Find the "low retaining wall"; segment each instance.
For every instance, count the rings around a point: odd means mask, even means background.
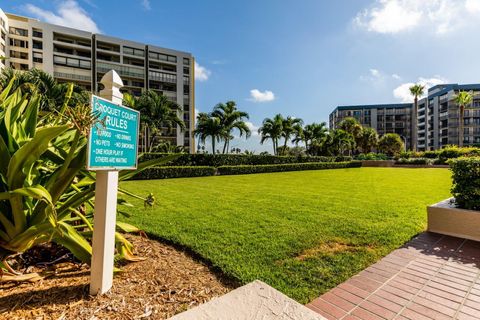
[[[458,208],[452,203],[453,198],[451,198],[427,207],[428,219],[428,231],[478,241],[480,241],[480,211],[462,209]]]
[[[395,161],[393,160],[362,160],[362,167],[392,167],[395,165]]]

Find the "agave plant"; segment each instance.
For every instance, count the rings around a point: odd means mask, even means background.
[[[52,241],[69,249],[78,260],[89,263],[91,258],[92,249],[89,241],[93,232],[93,215],[95,183],[95,174],[85,170],[86,149],[88,129],[99,119],[90,113],[88,106],[68,107],[68,94],[64,104],[55,115],[39,116],[41,95],[37,93],[26,95],[20,88],[14,89],[14,77],[0,94],[0,268],[0,279],[14,279],[17,273],[8,263],[9,257],[25,251],[35,245]],[[132,251],[132,246],[118,231],[116,237],[117,259],[137,260]],[[124,171],[119,174],[119,180],[127,179],[149,166],[161,164],[172,160],[178,156],[173,155],[164,158],[141,163],[136,171]],[[121,231],[136,231],[136,227],[120,222],[116,227]],[[142,198],[124,190],[119,189],[119,194]],[[118,204],[129,204],[124,200],[120,199]],[[38,277],[33,273],[30,277]]]

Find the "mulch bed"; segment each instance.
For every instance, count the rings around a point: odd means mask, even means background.
[[[203,263],[195,260],[187,253],[157,241],[129,235],[127,238],[134,244],[137,255],[148,258],[144,261],[131,263],[121,266],[123,272],[115,276],[113,288],[107,294],[97,297],[89,296],[89,265],[81,265],[70,262],[61,262],[47,268],[54,271],[54,275],[34,283],[0,283],[0,319],[144,319],[165,319],[230,291],[236,285],[216,275]]]

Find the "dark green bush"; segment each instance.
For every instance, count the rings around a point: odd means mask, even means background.
[[[259,165],[276,164],[299,163],[322,162],[335,162],[352,161],[351,157],[344,156],[336,157],[323,157],[301,156],[284,156],[262,155],[246,155],[224,154],[213,155],[211,154],[183,154],[176,160],[171,162],[170,166],[210,166],[214,167],[240,165]],[[141,162],[165,156],[165,153],[147,153],[140,156],[140,162]]]
[[[356,160],[388,160],[388,156],[382,153],[375,153],[371,152],[373,153],[363,154],[359,154],[357,157],[356,155]]]
[[[480,210],[480,157],[471,157],[469,158],[464,157],[449,161],[450,166],[453,173],[452,177],[453,181],[452,193],[459,207],[466,209],[476,210]]]
[[[311,170],[334,169],[341,168],[360,167],[362,162],[356,161],[352,161],[350,162],[340,162],[318,163],[304,163],[288,164],[266,165],[248,165],[226,166],[222,166],[217,168],[220,175],[230,175],[243,174],[262,173],[277,172],[292,171]]]
[[[131,179],[134,180],[139,180],[162,179],[177,178],[186,177],[190,177],[211,176],[216,174],[216,170],[214,167],[202,166],[165,166],[161,167],[156,167],[148,168],[144,170]]]
[[[405,159],[407,158],[400,158],[402,159],[398,159],[395,163],[397,164],[416,165],[431,165],[433,164],[433,160],[432,159],[424,158],[411,158]]]

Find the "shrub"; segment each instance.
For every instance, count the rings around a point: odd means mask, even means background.
[[[362,162],[356,161],[351,162],[340,162],[332,163],[334,162],[324,163],[303,163],[289,164],[267,165],[248,165],[226,166],[222,166],[217,168],[219,174],[224,175],[248,174],[257,173],[281,172],[290,171],[312,170],[333,169],[341,168],[360,167]]]
[[[216,170],[214,167],[202,166],[165,166],[163,167],[154,167],[148,168],[133,177],[132,180],[138,180],[161,179],[188,177],[212,176],[216,174]]]
[[[464,157],[449,161],[450,166],[453,173],[452,177],[453,181],[452,193],[459,207],[466,209],[476,210],[480,210],[480,157],[473,157],[469,158]]]
[[[480,156],[480,148],[470,147],[458,148],[460,147],[454,146],[449,146],[447,147],[437,151],[438,153],[438,158],[442,164],[446,164],[449,159],[453,159],[461,157],[469,157]]]
[[[367,154],[359,154],[356,158],[356,160],[388,160],[388,156],[382,153],[369,153]]]
[[[378,145],[378,149],[388,155],[393,156],[397,155],[402,152],[403,147],[404,149],[404,144],[401,137],[398,134],[394,133],[387,133],[380,138]]]
[[[403,158],[401,158],[395,162],[397,163],[396,164],[416,165],[431,165],[433,164],[433,160],[432,159],[422,158],[411,158],[407,159]]]
[[[335,157],[309,156],[285,156],[263,155],[248,155],[226,154],[218,154],[214,155],[210,154],[181,154],[177,160],[171,162],[169,165],[174,166],[209,166],[214,167],[238,165],[258,165],[279,164],[317,162],[336,162],[351,161],[352,157],[342,156]],[[148,153],[141,155],[140,162],[141,162],[166,156],[164,153]]]

